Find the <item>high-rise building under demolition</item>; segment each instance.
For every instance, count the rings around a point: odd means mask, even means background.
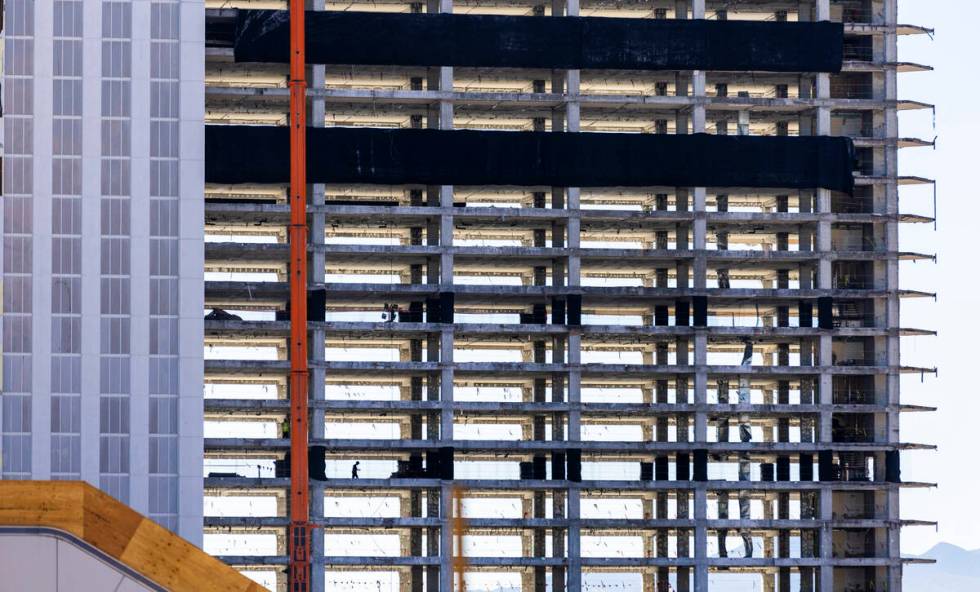
[[[897,97],[897,74],[925,68],[897,60],[897,36],[929,32],[897,21],[897,0],[552,0],[363,1],[340,3],[253,0],[5,1],[3,216],[3,477],[85,478],[194,541],[202,535],[206,549],[279,591],[310,577],[309,590],[492,591],[901,591],[899,488],[899,456],[900,374],[925,370],[901,365],[900,321],[900,299],[924,294],[899,288],[898,261],[921,257],[899,249],[899,224],[931,221],[899,210],[899,185],[930,181],[898,176],[897,149],[928,144],[899,136],[897,111],[931,107]]]

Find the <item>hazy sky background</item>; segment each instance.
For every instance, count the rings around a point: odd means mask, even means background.
[[[903,491],[903,519],[939,520],[938,531],[929,527],[906,528],[903,532],[903,552],[920,554],[940,540],[971,549],[980,548],[980,445],[980,403],[978,399],[980,369],[980,207],[977,184],[980,175],[980,97],[973,92],[978,74],[978,32],[974,24],[980,21],[980,2],[969,0],[900,0],[899,22],[935,28],[935,36],[899,37],[899,60],[932,65],[935,72],[899,74],[898,97],[937,105],[934,130],[932,111],[907,112],[899,116],[901,137],[937,138],[937,148],[901,148],[899,158],[900,173],[938,179],[938,229],[928,225],[901,225],[901,250],[938,253],[938,262],[901,263],[901,287],[938,292],[938,300],[904,300],[902,326],[938,330],[939,337],[903,338],[903,364],[939,368],[938,377],[903,377],[902,402],[938,406],[936,414],[906,413],[901,420],[903,441],[938,444],[938,452],[903,452],[902,480],[938,482],[938,489]],[[900,211],[932,215],[932,187],[906,187],[901,190]]]

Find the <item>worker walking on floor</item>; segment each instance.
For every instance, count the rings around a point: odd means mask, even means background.
[[[360,462],[356,461],[352,467],[352,479],[359,479],[359,466]]]

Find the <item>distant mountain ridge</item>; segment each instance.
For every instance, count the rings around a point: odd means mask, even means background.
[[[980,549],[968,550],[949,543],[939,543],[919,557],[937,560],[935,564],[925,565],[906,565],[904,571],[903,588],[911,592],[963,592],[980,590]]]
[[[906,555],[910,557],[928,558],[936,560],[935,564],[918,564],[906,565],[904,569],[903,588],[906,592],[980,592],[980,549],[968,550],[949,543],[939,543],[922,555]],[[736,574],[714,573],[709,577],[709,591],[714,592],[756,592],[759,588],[757,582],[753,582],[752,578]],[[611,573],[604,578],[604,588],[611,590],[629,590],[633,584],[630,579],[619,574]],[[518,588],[497,587],[490,592],[517,592]],[[742,557],[742,548],[729,549],[732,557]]]

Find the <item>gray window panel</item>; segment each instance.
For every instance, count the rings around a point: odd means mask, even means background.
[[[176,474],[178,470],[177,438],[172,436],[162,436],[157,435],[149,437],[149,473],[165,473]]]
[[[33,74],[34,52],[34,47],[33,40],[20,38],[11,38],[8,36],[6,40],[4,60],[4,71],[5,75],[22,76],[27,76]]]
[[[179,305],[178,292],[179,286],[177,278],[150,278],[150,316],[167,315],[177,315],[179,310]]]
[[[171,397],[151,396],[149,400],[149,434],[176,434],[178,427],[178,400],[176,396]]]
[[[28,197],[22,197],[12,196],[7,194],[2,201],[3,208],[4,230],[5,234],[31,234],[33,229],[32,224],[33,200]]]
[[[81,320],[80,316],[72,316],[70,317],[52,317],[51,322],[52,335],[51,340],[52,353],[57,354],[80,353],[81,329]]]
[[[151,6],[151,38],[156,39],[162,39],[177,40],[179,36],[179,5],[176,3],[153,3]]]
[[[3,294],[3,309],[6,315],[31,312],[32,292],[32,282],[30,276],[6,276]]]
[[[129,443],[130,439],[128,435],[100,435],[100,472],[107,473],[128,473],[130,464],[129,461]]]
[[[10,35],[30,34],[33,27],[33,4],[18,0],[6,6],[8,37],[5,44],[5,64],[12,65],[4,77],[4,99],[7,104],[4,135],[4,143],[7,155],[3,160],[3,190],[5,197],[0,199],[3,210],[3,235],[2,279],[3,293],[0,348],[3,366],[0,402],[2,417],[0,428],[4,433],[0,442],[2,475],[15,478],[27,478],[31,476],[32,350],[33,341],[32,296],[33,248],[31,243],[33,204],[33,160],[29,156],[33,150],[33,119],[29,117],[32,112],[33,85],[30,79],[13,78],[16,72],[26,75],[33,73],[33,41],[29,39],[13,40]],[[8,55],[10,51],[18,52],[15,56]]]
[[[128,41],[109,41],[107,40],[102,42],[102,76],[106,78],[124,78],[131,77],[132,73],[131,60],[131,43]]]
[[[80,158],[54,158],[52,161],[52,191],[55,196],[79,196],[81,193],[82,176],[81,171],[82,162]],[[72,231],[76,233],[79,231]]]
[[[82,81],[79,79],[68,79],[60,78],[53,81],[53,114],[56,116],[63,116],[80,117],[82,113],[83,100],[82,99]]]
[[[167,239],[155,238],[150,240],[150,276],[174,276],[178,275],[178,242],[174,239]]]
[[[126,237],[101,238],[101,273],[105,275],[129,275],[131,268],[130,238]]]
[[[70,1],[56,0],[54,3],[54,37],[81,37],[83,33],[82,21],[83,22],[82,2],[77,0]]]
[[[106,196],[129,196],[131,191],[130,162],[128,159],[123,160],[119,159],[103,159],[101,165],[101,184],[102,194]]]
[[[28,116],[32,114],[33,106],[33,78],[19,78],[6,76],[3,91],[4,95],[4,114],[8,119],[19,116]]]
[[[166,318],[150,318],[150,355],[178,355],[178,349],[177,340],[178,322],[176,318],[164,317]]]
[[[5,26],[7,35],[12,36],[33,35],[34,29],[34,0],[6,0]]]
[[[104,317],[100,319],[101,329],[101,347],[100,351],[104,354],[117,355],[127,354],[131,353],[130,341],[131,319],[127,317]]]
[[[103,235],[118,236],[124,236],[130,234],[131,204],[129,199],[102,199],[100,205],[101,227],[101,232]]]
[[[56,235],[77,235],[81,234],[81,199],[77,197],[55,197],[52,201],[52,233]]]
[[[81,238],[77,237],[54,237],[52,240],[52,273],[60,275],[67,274],[73,275],[81,273]]]
[[[9,155],[4,155],[4,195],[18,194],[25,195],[29,195],[33,193],[33,160],[29,157],[20,157]]]
[[[102,7],[102,36],[107,39],[116,38],[130,38],[132,35],[132,15],[131,2],[116,2],[104,1]]]
[[[176,514],[178,510],[179,492],[178,486],[179,482],[176,476],[150,475],[149,480],[149,516],[171,530],[175,530]]]
[[[151,157],[172,158],[177,158],[178,136],[177,132],[178,126],[177,121],[151,121],[151,125],[150,138],[151,138],[150,149]]]
[[[6,395],[0,399],[0,405],[3,411],[2,426],[4,432],[29,432],[31,428],[32,415],[31,414],[31,397],[22,395]]]
[[[2,389],[4,393],[3,400],[10,400],[14,398],[14,393],[30,393],[32,388],[32,357],[30,354],[18,355],[9,352],[3,355],[4,373],[3,371]]]
[[[4,116],[9,120],[12,116],[23,115],[30,115],[33,111],[33,78],[14,78],[7,75],[4,80]]]
[[[51,387],[52,393],[64,394],[81,392],[81,359],[79,355],[62,355],[60,356],[52,356],[51,365]]]
[[[166,199],[150,199],[150,236],[157,237],[172,237],[178,235],[178,205],[176,200]],[[176,173],[176,166],[161,167],[158,165],[171,165],[176,163],[158,161],[151,161],[151,189],[159,184],[153,182],[154,177],[158,178],[172,168]]]
[[[102,80],[101,116],[106,117],[129,117],[131,113],[131,82],[128,80]]]
[[[53,76],[58,77],[71,76],[75,77],[82,76],[82,58],[83,54],[81,41],[69,39],[55,39],[53,42]]]
[[[3,179],[5,196],[14,194],[29,195],[33,193],[33,160],[29,157],[20,157],[7,154],[3,158],[4,172]]]
[[[32,245],[30,237],[18,236],[4,236],[3,241],[3,266],[5,273],[32,273],[33,253]]]
[[[179,44],[172,42],[155,42],[151,43],[151,63],[150,77],[154,79],[177,79],[179,76]]]
[[[100,433],[105,434],[128,434],[130,431],[130,402],[128,396],[102,396],[100,399]]]
[[[129,278],[104,278],[100,280],[101,289],[100,298],[101,306],[100,310],[101,314],[112,315],[122,315],[130,313],[131,299],[131,282]]]
[[[79,435],[70,435],[60,434],[51,436],[51,470],[53,478],[75,476],[80,473],[80,467],[81,445]]]
[[[55,118],[52,123],[53,129],[53,153],[57,155],[64,155],[81,156],[81,120],[77,119]]]
[[[179,83],[175,81],[151,81],[151,89],[150,93],[151,103],[151,107],[150,116],[156,118],[173,118],[175,119],[179,117]]]
[[[53,396],[51,399],[51,424],[50,426],[52,433],[75,433],[80,431],[80,396],[76,395],[69,396]]]
[[[149,371],[149,393],[152,395],[177,395],[179,387],[179,360],[176,356],[166,357],[155,356],[150,358]]]
[[[111,120],[103,120],[101,126],[101,137],[102,155],[110,157],[122,157],[131,155],[131,121],[123,119],[115,119]]]
[[[32,454],[31,437],[29,434],[25,435],[4,434],[2,440],[2,449],[0,453],[2,460],[3,475],[8,476],[18,476],[29,477],[31,473],[31,458]]]
[[[175,158],[171,160],[152,160],[150,166],[150,191],[152,197],[171,197],[175,198],[179,196],[179,169],[178,162]],[[176,225],[176,218],[177,206],[174,202],[172,213],[173,225]],[[175,136],[173,142],[176,149],[179,143],[179,138]],[[177,236],[177,231],[166,232],[168,236]]]
[[[57,314],[71,314],[76,315],[80,314],[81,308],[81,281],[80,277],[56,277],[52,279],[52,313]]]
[[[129,359],[126,357],[102,357],[100,360],[100,386],[102,394],[115,394],[128,395],[130,391],[130,370]]]
[[[28,354],[32,352],[32,318],[28,315],[16,315],[6,314],[3,319],[3,351],[6,353],[26,353]]]
[[[4,129],[4,143],[7,154],[18,154],[29,155],[33,153],[33,120],[26,118],[14,118],[8,117],[5,122]]]

